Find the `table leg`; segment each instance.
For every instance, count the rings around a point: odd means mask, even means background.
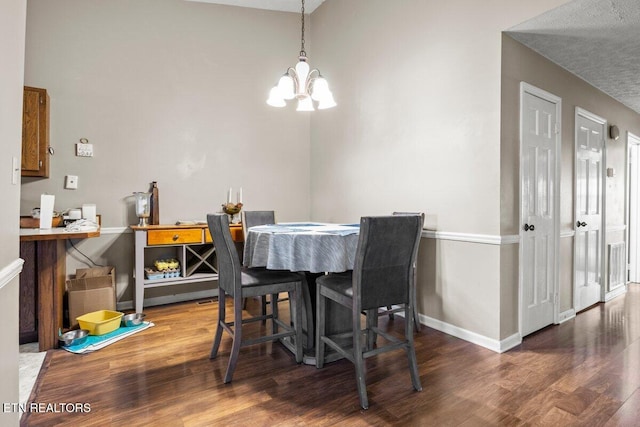
[[[63,297],[65,289],[66,267],[66,249],[64,240],[45,240],[37,242],[36,249],[36,258],[38,266],[38,332],[39,350],[44,351],[57,347],[58,330],[63,326]]]
[[[305,273],[307,286],[303,286],[303,297],[304,301],[303,308],[303,326],[306,336],[305,354],[303,358],[303,363],[315,366],[316,356],[315,352],[316,308],[316,279],[324,274],[322,273],[309,273]],[[330,334],[336,334],[349,331],[351,328],[351,311],[344,307],[334,303],[328,300],[326,317],[328,322],[326,331]],[[329,362],[338,359],[333,356],[327,356],[326,361]]]

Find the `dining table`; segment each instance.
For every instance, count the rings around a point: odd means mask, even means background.
[[[305,352],[303,363],[315,365],[316,356],[315,351],[316,278],[326,273],[343,273],[353,269],[359,236],[359,224],[343,224],[308,222],[291,222],[256,226],[249,228],[244,242],[243,261],[244,266],[252,268],[264,268],[272,270],[285,270],[304,273],[306,286],[303,286],[303,331],[306,338],[303,344]],[[327,308],[327,330],[332,334],[351,331],[351,311],[339,305],[330,304]],[[338,359],[337,355],[326,355],[326,361]],[[291,345],[287,341],[283,341],[286,347]]]

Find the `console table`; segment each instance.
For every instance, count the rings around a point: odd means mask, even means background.
[[[144,290],[150,288],[218,280],[217,265],[215,261],[215,250],[207,224],[165,225],[131,226],[135,236],[135,265],[134,269],[135,287],[135,312],[142,312],[144,304]],[[177,259],[181,268],[177,277],[149,278],[145,277],[145,267],[152,268],[155,260],[159,259]],[[243,242],[242,224],[230,224],[231,235],[238,246]]]

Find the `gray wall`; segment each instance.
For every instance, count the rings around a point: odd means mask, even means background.
[[[500,143],[501,31],[564,3],[560,0],[539,2],[503,0],[490,2],[459,0],[449,2],[406,0],[325,1],[314,13],[312,30],[313,48],[309,53],[312,64],[319,67],[332,86],[338,107],[311,118],[311,207],[314,220],[353,221],[363,214],[384,214],[397,210],[426,212],[426,227],[439,231],[422,240],[418,296],[419,309],[429,324],[469,338],[489,338],[491,347],[504,337],[501,314],[512,319],[517,308],[502,299],[500,276],[514,267],[502,264],[501,232]]]
[[[0,320],[4,333],[3,343],[0,347],[0,377],[2,381],[0,388],[0,403],[19,403],[18,381],[18,275],[22,265],[19,259],[19,246],[18,223],[20,185],[12,183],[12,158],[20,159],[22,124],[22,105],[26,7],[26,0],[8,0],[2,2],[0,17],[0,55],[2,62],[0,69],[0,149],[2,153],[0,160],[0,193],[4,197],[0,210],[0,252]],[[0,426],[17,426],[20,414],[16,412],[2,412],[0,414]]]
[[[279,221],[309,219],[310,114],[296,112],[294,107],[278,109],[265,105],[268,92],[288,66],[296,64],[299,47],[299,14],[268,11],[172,0],[56,0],[28,0],[25,84],[48,89],[51,100],[51,144],[54,148],[49,179],[23,178],[20,212],[26,216],[45,192],[56,196],[55,210],[79,207],[83,203],[95,203],[102,217],[103,237],[76,242],[75,246],[97,263],[116,266],[119,299],[124,302],[132,299],[133,238],[126,227],[137,222],[133,209],[132,191],[147,191],[150,181],[158,181],[160,192],[160,219],[165,225],[180,220],[204,220],[207,213],[219,211],[230,187],[243,189],[245,209],[276,209]],[[67,268],[69,274],[92,263],[70,247]],[[75,157],[75,144],[85,136],[94,146],[94,158]],[[68,174],[79,176],[79,190],[64,190],[64,177]]]
[[[243,187],[246,209],[276,208],[282,220],[309,217],[309,116],[291,108],[275,109],[265,104],[269,90],[288,66],[297,61],[299,15],[174,0],[56,0],[29,0],[28,9],[25,84],[48,89],[51,99],[51,145],[55,148],[49,179],[23,179],[21,213],[26,214],[39,203],[40,193],[47,192],[56,196],[55,210],[77,207],[84,203],[95,203],[105,227],[121,227],[136,223],[131,192],[147,190],[151,181],[158,181],[160,190],[160,215],[162,223],[172,223],[179,219],[204,219],[208,212],[218,211],[229,187]],[[84,136],[94,145],[94,158],[75,157],[75,144]],[[64,176],[68,174],[79,176],[79,190],[64,190]]]

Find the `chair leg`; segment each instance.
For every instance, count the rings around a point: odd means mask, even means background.
[[[293,326],[296,333],[295,338],[295,343],[296,353],[295,355],[297,363],[302,363],[303,359],[303,348],[302,317],[302,289],[299,287],[298,289],[289,293],[289,300],[291,305],[293,305]]]
[[[378,325],[378,308],[366,310],[367,339],[367,344],[366,346],[367,350],[371,350],[376,343],[377,339],[377,335],[372,328]]]
[[[421,391],[422,389],[417,366],[417,360],[415,352],[414,342],[413,335],[413,322],[407,321],[405,324],[405,337],[407,341],[407,345],[406,350],[408,358],[410,373],[413,387],[417,391]],[[405,308],[405,317],[408,316],[411,312],[409,308]]]
[[[236,367],[242,342],[242,310],[240,304],[235,303],[239,301],[234,300],[234,330],[232,347],[227,369],[224,380],[224,383],[228,383],[232,381],[232,377]]]
[[[419,332],[421,329],[421,325],[419,319],[419,315],[417,305],[417,271],[414,267],[414,279],[412,296],[413,298],[413,310],[415,330]]]
[[[360,312],[354,314],[353,323],[353,353],[358,392],[361,406],[364,409],[368,409],[368,401],[365,378],[365,371],[362,345],[360,329]]]
[[[316,310],[317,314],[316,329],[316,368],[323,368],[324,364],[325,346],[322,338],[325,334],[326,320],[326,298],[321,295],[320,287],[316,291]]]
[[[270,302],[273,319],[272,317],[272,333],[275,334],[278,332],[278,326],[275,320],[279,318],[279,314],[278,305],[275,301],[277,301],[277,294],[273,294],[269,297],[271,298]],[[266,311],[266,305],[265,307],[265,313]],[[263,298],[265,298],[264,295]]]
[[[262,316],[266,316],[267,312],[267,307],[266,309],[267,303],[267,299],[266,295],[262,295],[264,296],[261,296],[261,314]],[[262,319],[262,324],[266,324],[266,319]]]
[[[394,319],[394,313],[389,313],[388,315],[389,319]],[[392,305],[387,305],[387,310],[389,311],[393,309]]]
[[[226,306],[225,295],[226,297],[224,290],[219,288],[218,303],[218,318],[216,327],[216,331],[215,335],[214,340],[210,354],[210,359],[216,358],[220,344],[222,336],[223,330],[221,323],[225,321],[225,310]]]

